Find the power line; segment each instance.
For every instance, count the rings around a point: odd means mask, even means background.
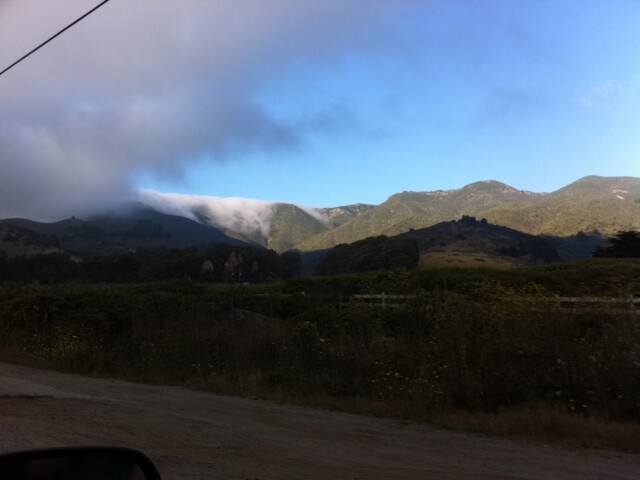
[[[16,65],[41,48],[48,43],[79,22],[99,8],[111,0],[105,0],[86,13],[61,30],[41,44],[10,65],[6,68],[0,72],[0,76]]]

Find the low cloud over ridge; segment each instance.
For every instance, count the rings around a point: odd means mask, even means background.
[[[198,221],[202,221],[202,215],[206,216],[209,222],[216,226],[232,230],[250,236],[257,232],[263,237],[267,237],[270,232],[271,222],[275,207],[283,202],[268,201],[235,197],[221,197],[158,192],[151,190],[142,190],[139,199],[143,204],[164,213],[183,216]],[[329,220],[314,208],[295,205],[307,213],[324,222]]]

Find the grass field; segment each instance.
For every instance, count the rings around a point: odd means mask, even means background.
[[[494,434],[530,437],[572,445],[639,451],[640,393],[640,325],[637,314],[618,305],[598,304],[565,309],[553,296],[590,295],[624,297],[640,293],[640,262],[604,260],[542,267],[525,267],[505,270],[482,268],[443,268],[301,279],[264,285],[203,284],[186,280],[128,284],[0,284],[0,360],[95,375],[159,383],[186,384],[218,392],[433,423],[450,428]],[[365,303],[354,295],[384,292],[403,295],[389,307]]]

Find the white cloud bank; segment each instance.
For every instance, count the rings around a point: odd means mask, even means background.
[[[280,202],[234,197],[223,197],[169,193],[163,193],[152,190],[142,190],[139,194],[139,201],[152,208],[164,213],[183,216],[199,222],[203,221],[202,214],[209,220],[204,223],[210,223],[215,226],[229,229],[250,236],[258,231],[262,237],[267,237],[270,231],[275,206],[286,202]],[[295,205],[299,208],[320,221],[327,222],[328,218],[316,209],[310,207]]]

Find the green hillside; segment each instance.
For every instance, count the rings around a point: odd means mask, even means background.
[[[528,233],[567,236],[582,231],[597,230],[605,234],[612,234],[621,230],[640,230],[640,179],[632,177],[606,177],[588,176],[545,196],[537,204],[527,205],[515,203],[501,205],[482,213],[490,222],[509,226]]]
[[[376,207],[375,205],[357,203],[359,204],[319,209],[320,212],[328,218],[331,228],[339,226],[360,215],[367,212]]]
[[[329,228],[327,225],[295,205],[282,203],[275,206],[271,222],[271,229],[265,246],[278,252],[283,252],[291,249],[297,244],[313,236],[325,231]]]
[[[350,243],[370,236],[399,234],[415,228],[422,228],[468,215],[476,216],[483,211],[506,202],[520,201],[526,205],[538,201],[543,195],[530,192],[520,191],[496,181],[480,181],[456,190],[442,190],[431,192],[404,192],[393,195],[382,204],[329,231],[325,232],[297,245],[300,250],[313,250],[327,248],[340,243]]]
[[[506,226],[526,233],[565,236],[575,235],[579,232],[597,230],[607,235],[622,230],[640,229],[640,178],[630,177],[606,177],[588,176],[550,194],[536,193],[518,190],[497,181],[483,181],[470,184],[460,189],[428,192],[405,192],[393,195],[382,204],[328,231],[319,234],[297,245],[300,250],[313,250],[327,248],[342,243],[349,243],[372,236],[381,235],[392,235],[456,219],[466,215],[485,218],[494,224]]]

